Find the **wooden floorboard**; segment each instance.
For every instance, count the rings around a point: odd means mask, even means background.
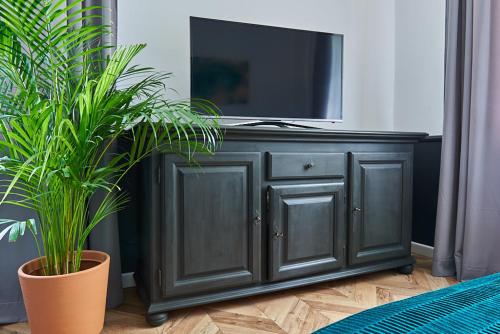
[[[212,304],[194,308],[169,312],[169,319],[162,327],[152,328],[144,321],[145,309],[138,297],[134,288],[125,290],[125,303],[118,308],[107,312],[104,333],[126,333],[135,334],[150,333],[167,334],[184,333],[223,334],[291,333],[295,334],[308,333],[353,314],[382,304],[414,296],[428,291],[449,286],[456,283],[454,279],[434,277],[431,274],[431,259],[418,256],[416,266],[412,275],[402,275],[392,270],[345,279],[259,296]],[[29,333],[27,324],[21,323],[0,327],[0,334]]]

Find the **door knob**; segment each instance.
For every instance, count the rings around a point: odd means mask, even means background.
[[[306,169],[310,169],[314,167],[315,166],[313,162],[312,161],[307,163],[304,165],[305,170]]]
[[[283,237],[283,233],[281,231],[280,233],[276,232],[275,231],[274,236],[275,238],[279,238]]]
[[[362,210],[360,208],[356,207],[351,210],[354,212],[361,212]]]
[[[277,232],[275,231],[273,235],[275,239],[276,239],[280,238],[284,236],[283,232]]]

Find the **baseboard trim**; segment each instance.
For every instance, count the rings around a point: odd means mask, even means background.
[[[411,245],[411,249],[412,253],[428,257],[432,258],[433,257],[434,247],[422,244],[416,242],[412,242]]]
[[[134,272],[128,272],[126,273],[122,273],[121,277],[122,279],[122,287],[124,288],[128,288],[135,287],[136,285],[134,277]]]

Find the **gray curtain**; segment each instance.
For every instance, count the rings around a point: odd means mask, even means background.
[[[108,286],[107,306],[111,308],[118,306],[123,302],[123,293],[121,277],[121,269],[120,250],[118,220],[118,214],[113,214],[97,225],[90,235],[88,245],[89,249],[98,250],[105,252],[111,256]],[[117,0],[85,0],[84,6],[101,6],[101,9],[96,9],[94,13],[102,17],[96,23],[110,26],[112,34],[104,37],[101,42],[104,45],[117,45]],[[97,194],[91,204],[90,210],[95,212],[98,206],[98,200],[102,198],[102,194]],[[106,49],[103,57],[109,56],[112,52],[112,49]],[[104,164],[111,159],[109,155],[104,160]]]
[[[31,236],[28,235],[14,243],[9,243],[5,237],[0,243],[0,324],[26,321],[26,315],[16,270],[24,263],[37,256],[36,248]],[[121,282],[121,269],[118,224],[118,215],[113,215],[98,225],[89,238],[88,248],[106,252],[111,256],[107,303],[107,307],[115,307],[123,302],[123,292]],[[103,23],[111,26],[113,33],[104,43],[116,45],[116,0],[86,0],[84,6],[97,5],[104,6],[97,12],[103,16]],[[34,213],[20,208],[9,206],[0,206],[0,218],[23,219],[36,217]],[[91,205],[91,210],[95,210],[95,205]]]
[[[433,266],[433,274],[439,276],[449,276],[456,275],[459,280],[466,280],[500,271],[500,10],[500,0],[447,0],[446,34],[445,81],[445,103],[440,185]]]
[[[21,290],[19,284],[17,273],[18,268],[24,263],[36,257],[37,253],[36,246],[30,233],[27,233],[24,237],[19,239],[16,243],[9,243],[8,238],[4,238],[0,242],[0,324],[24,321],[26,320],[26,315]],[[35,217],[34,213],[22,208],[4,205],[0,207],[0,218],[7,219],[14,219],[23,220]]]

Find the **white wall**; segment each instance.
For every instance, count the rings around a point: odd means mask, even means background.
[[[421,84],[428,84],[423,76],[419,82],[407,83],[415,88],[402,92],[394,87],[404,85],[412,77],[412,73],[397,74],[398,68],[417,58],[397,46],[398,40],[402,40],[401,34],[396,34],[396,28],[404,24],[397,16],[404,14],[405,8],[399,1],[409,2],[418,8],[422,0],[313,0],[309,1],[287,0],[258,0],[246,1],[224,0],[185,0],[181,2],[168,0],[120,0],[118,4],[118,44],[147,43],[148,47],[138,58],[138,63],[173,73],[173,77],[167,85],[179,93],[174,97],[189,97],[190,89],[189,16],[195,16],[284,27],[344,34],[343,122],[332,126],[337,129],[362,130],[411,130],[428,131],[434,127],[435,119],[422,119],[420,114],[410,114],[416,99],[425,98],[426,90],[416,98],[412,93]],[[433,31],[431,26],[421,33],[418,27],[405,29],[423,39]],[[435,65],[438,52],[430,50],[426,53],[431,64]],[[437,13],[428,19],[435,23],[445,20]],[[428,110],[437,109],[434,96],[428,102]],[[409,116],[419,118],[420,123],[404,121]],[[426,6],[434,2],[444,2],[444,0],[425,0]],[[397,57],[407,57],[411,60],[398,61]],[[415,18],[411,25],[421,25]],[[404,98],[396,98],[395,94],[404,94]],[[426,62],[412,66],[427,66]]]
[[[393,121],[394,99],[394,86],[395,70],[394,66],[395,46],[394,35],[395,23],[394,2],[384,2],[379,0],[357,1],[353,1],[358,7],[356,13],[360,31],[361,42],[360,46],[358,64],[362,74],[355,86],[361,86],[361,94],[357,96],[361,104],[361,122],[358,128],[369,130],[385,130],[389,131],[394,129]]]
[[[425,131],[432,135],[442,134],[443,116],[445,25],[445,14],[446,0],[397,0],[395,10],[396,17],[395,36],[396,51],[395,56],[395,79],[394,128],[403,131]]]

